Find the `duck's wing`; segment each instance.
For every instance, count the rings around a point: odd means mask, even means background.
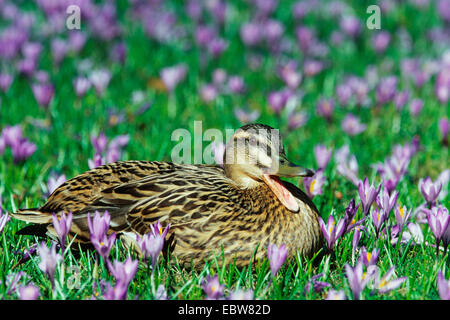
[[[67,181],[53,192],[46,203],[41,208],[33,209],[22,209],[12,215],[17,219],[37,224],[42,226],[31,226],[22,234],[36,233],[46,229],[48,234],[55,233],[51,224],[53,213],[72,212],[73,218],[72,233],[76,233],[79,239],[84,239],[87,243],[89,238],[87,220],[88,213],[93,214],[97,209],[101,214],[107,209],[111,217],[111,224],[112,230],[121,231],[133,224],[136,229],[143,230],[137,219],[128,218],[128,212],[147,200],[162,194],[166,202],[171,200],[167,197],[173,190],[174,186],[182,187],[183,177],[193,171],[193,175],[197,175],[201,172],[218,174],[222,169],[216,166],[206,166],[201,170],[195,165],[180,165],[167,162],[121,161],[99,167],[86,172]],[[158,204],[164,206],[167,202]],[[46,226],[43,230],[42,225]]]

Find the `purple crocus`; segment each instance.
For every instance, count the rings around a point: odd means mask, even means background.
[[[88,78],[84,77],[77,77],[77,78],[73,80],[73,84],[75,91],[76,94],[78,98],[82,98],[90,88],[91,87],[91,83]]]
[[[445,277],[442,271],[440,270],[439,269],[437,276],[437,284],[439,295],[442,300],[450,300],[450,278],[449,280],[445,279]]]
[[[308,119],[308,113],[303,110],[298,112],[293,111],[288,117],[288,128],[291,130],[301,127],[307,123]]]
[[[394,99],[397,92],[397,85],[398,79],[394,76],[390,76],[381,79],[378,86],[376,90],[376,98],[377,102],[379,105],[383,105],[393,100]]]
[[[446,237],[445,250],[447,250],[448,242],[448,234],[446,234],[450,223],[450,216],[447,209],[443,206],[439,204],[439,207],[434,206],[431,210],[427,210],[427,218],[428,224],[433,233],[435,237],[436,243],[436,250],[437,256],[439,253],[439,243],[443,240],[444,235]]]
[[[261,31],[262,30],[259,24],[251,22],[242,25],[240,29],[240,35],[241,39],[245,45],[249,46],[253,46],[259,43],[261,39],[262,36]]]
[[[67,180],[65,174],[57,175],[59,174],[53,173],[49,176],[49,178],[47,184],[47,188],[46,197],[50,196],[53,192]]]
[[[91,142],[95,150],[96,154],[101,154],[106,149],[107,143],[107,139],[106,135],[102,132],[100,132],[98,136],[91,135]]]
[[[90,169],[91,169],[104,165],[106,162],[105,158],[103,157],[99,154],[95,154],[93,159],[88,159],[88,165]]]
[[[407,210],[406,206],[401,206],[397,204],[395,207],[394,212],[396,221],[400,231],[401,231],[408,221],[411,215],[413,209]]]
[[[391,279],[394,274],[395,270],[395,267],[391,267],[380,279],[380,277],[378,268],[374,268],[374,273],[372,277],[374,280],[374,287],[378,292],[382,294],[387,293],[400,287],[407,279],[407,277],[402,277],[394,279]]]
[[[288,249],[285,244],[283,244],[279,247],[275,244],[269,244],[267,248],[267,255],[269,260],[272,276],[275,277],[275,276],[281,267],[284,263],[287,257],[288,253]]]
[[[36,150],[37,146],[33,143],[24,138],[11,145],[11,149],[14,163],[18,163],[24,161],[30,157]]]
[[[381,208],[389,215],[392,210],[394,207],[397,201],[398,196],[398,192],[396,191],[392,192],[390,195],[387,188],[383,188],[383,191],[378,194],[376,198],[376,202],[379,208]]]
[[[345,292],[342,290],[337,291],[333,289],[330,289],[328,292],[326,297],[325,300],[345,300],[346,298]]]
[[[443,117],[443,118],[440,119],[438,124],[440,132],[442,139],[441,141],[444,146],[447,146],[448,144],[449,123],[448,119]]]
[[[200,94],[201,98],[204,102],[208,103],[215,100],[217,98],[218,92],[216,87],[212,84],[205,84],[200,90]]]
[[[364,181],[360,181],[358,184],[358,190],[361,201],[363,214],[366,215],[369,211],[370,207],[376,198],[379,193],[381,188],[381,184],[375,189],[374,185],[373,184],[369,185],[369,181],[367,177],[365,177]]]
[[[345,132],[351,136],[357,135],[358,134],[366,130],[367,125],[361,123],[359,118],[354,115],[350,113],[346,115],[346,117],[341,121],[341,126],[344,131]]]
[[[340,22],[340,27],[344,33],[345,33],[351,37],[356,37],[360,33],[362,28],[361,23],[361,22],[357,17],[348,15],[349,16],[343,16]]]
[[[377,240],[378,238],[384,222],[386,221],[387,217],[387,213],[382,209],[375,208],[371,213],[371,215],[372,221],[375,229],[376,235]]]
[[[94,217],[91,219],[90,213],[88,213],[87,221],[90,232],[90,240],[94,247],[103,259],[106,260],[108,256],[116,238],[116,234],[112,233],[109,237],[107,234],[109,227],[111,218],[107,210],[102,216],[98,211],[95,211]]]
[[[249,123],[253,122],[258,119],[260,115],[260,111],[258,110],[248,111],[244,109],[240,108],[234,108],[234,114],[237,119],[242,123]]]
[[[324,174],[323,175],[323,170],[320,169],[316,171],[312,177],[305,177],[303,180],[305,191],[309,197],[311,200],[314,196],[322,194],[322,187],[326,180]]]
[[[357,206],[354,199],[352,199],[349,203],[349,204],[345,210],[344,215],[344,222],[345,230],[344,234],[348,233],[349,232],[356,227],[361,225],[365,218],[361,219],[362,220],[356,221],[355,218],[356,214],[359,207],[359,203]]]
[[[48,83],[39,83],[37,84],[33,84],[32,86],[32,90],[35,98],[38,104],[41,108],[47,108],[49,105],[54,95],[54,86]]]
[[[314,153],[317,164],[319,169],[325,169],[327,166],[331,158],[332,154],[332,148],[328,149],[325,145],[316,145],[314,148]]]
[[[253,300],[254,298],[254,291],[251,289],[245,290],[241,289],[237,289],[230,293],[230,294],[228,297],[229,300]]]
[[[0,89],[5,93],[8,91],[14,79],[12,75],[8,73],[0,73]]]
[[[225,285],[221,285],[218,278],[218,277],[217,273],[214,277],[207,275],[205,280],[202,283],[202,287],[207,296],[206,300],[216,300],[222,297],[223,295],[223,291],[225,287]]]
[[[228,82],[227,84],[228,88],[232,93],[239,94],[244,92],[245,88],[245,86],[243,78],[239,76],[231,76],[228,78]]]
[[[379,253],[379,249],[378,251],[375,247],[372,251],[373,252],[368,252],[365,247],[364,245],[361,250],[362,250],[360,258],[360,260],[361,258],[364,265],[364,266],[368,267],[371,265],[375,265],[378,259]]]
[[[297,63],[294,61],[292,61],[279,68],[278,71],[280,77],[289,89],[295,90],[300,84],[302,80],[302,77],[300,73],[296,71],[297,67]]]
[[[1,234],[6,224],[10,219],[9,215],[7,213],[3,214],[3,209],[1,205],[1,196],[0,199],[0,234]]]
[[[111,286],[111,284],[107,283],[103,292],[103,298],[106,300],[125,300],[127,296],[128,288],[128,284],[127,286],[124,282],[118,281],[115,286]]]
[[[187,74],[187,66],[184,64],[179,64],[169,67],[163,68],[160,73],[161,80],[162,80],[168,92],[173,92],[178,84],[185,79],[185,78]]]
[[[429,207],[432,207],[437,199],[442,188],[442,184],[439,181],[433,182],[430,177],[426,177],[425,179],[420,179],[419,182],[419,189],[423,195],[428,204]]]
[[[409,91],[407,90],[403,90],[405,91],[400,91],[395,95],[394,100],[394,104],[397,110],[401,110],[409,99]]]
[[[358,259],[357,263],[355,267],[351,267],[350,265],[346,264],[345,266],[346,276],[351,290],[354,298],[358,300],[360,297],[362,292],[371,278],[366,274],[368,273],[363,273],[363,263],[361,259]]]
[[[386,49],[390,43],[391,37],[390,33],[386,31],[380,31],[374,35],[372,39],[372,43],[373,47],[377,53],[383,53]]]
[[[323,117],[328,121],[330,122],[332,118],[334,109],[334,101],[335,100],[322,98],[318,102],[316,106],[316,108],[317,114]]]
[[[413,99],[410,103],[410,111],[413,116],[418,116],[418,115],[423,108],[424,104],[423,100],[416,98],[417,99]]]
[[[70,231],[72,223],[72,212],[71,212],[67,215],[63,212],[58,216],[54,213],[52,217],[53,226],[57,234],[61,244],[62,252],[64,252],[65,245],[65,241],[67,236]]]
[[[108,268],[113,275],[116,279],[116,283],[121,283],[127,287],[128,287],[130,283],[134,277],[137,271],[138,265],[138,260],[133,260],[129,256],[123,263],[116,260],[112,263],[108,261]]]
[[[332,250],[337,240],[342,236],[345,231],[345,220],[343,219],[339,220],[339,221],[336,225],[333,215],[330,214],[327,221],[327,225],[325,223],[321,217],[319,217],[319,224],[322,232],[325,238],[329,251],[333,251]]]
[[[62,261],[62,256],[56,252],[56,245],[53,243],[50,249],[43,241],[37,249],[40,256],[40,262],[38,266],[40,270],[47,274],[53,286],[54,286],[54,276],[58,262]]]
[[[289,95],[285,93],[287,92],[282,90],[280,91],[275,91],[271,92],[268,96],[268,99],[269,105],[274,112],[278,115],[279,115],[281,111],[285,108]]]
[[[306,285],[304,289],[304,294],[308,292],[310,292],[311,289],[313,289],[315,293],[319,293],[323,291],[326,288],[331,286],[332,285],[327,282],[318,280],[318,279],[323,277],[323,275],[325,274],[321,273],[311,277],[311,278]]]
[[[90,73],[89,78],[90,83],[92,84],[95,89],[97,93],[97,94],[101,96],[107,87],[110,81],[112,76],[110,71],[106,69],[97,69],[99,70],[94,70]]]
[[[349,180],[355,185],[359,185],[358,170],[358,165],[355,154],[350,155],[349,146],[345,144],[344,146],[336,150],[335,155],[335,160],[337,163],[337,172]]]
[[[138,234],[136,241],[139,248],[142,254],[144,259],[150,258],[153,268],[155,268],[158,258],[164,247],[165,238],[170,228],[170,223],[163,229],[159,221],[154,224],[150,231],[142,236],[142,239]]]
[[[18,295],[20,300],[36,300],[38,299],[40,295],[40,291],[38,287],[33,284],[27,284],[29,285],[19,287],[18,290]]]

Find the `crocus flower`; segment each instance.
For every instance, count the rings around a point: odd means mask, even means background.
[[[305,76],[310,77],[311,77],[319,73],[324,69],[324,63],[318,60],[307,59],[309,60],[305,60],[303,68]]]
[[[249,46],[253,46],[257,44],[261,39],[261,29],[259,25],[260,24],[250,22],[242,25],[240,29],[240,35],[241,39],[245,45]]]
[[[328,121],[331,121],[334,109],[334,100],[330,99],[325,99],[323,98],[318,101],[316,108],[317,114],[323,117]]]
[[[289,96],[287,95],[285,91],[274,91],[269,94],[268,99],[269,105],[273,111],[277,114],[279,114],[283,110],[286,105]]]
[[[397,93],[394,98],[394,104],[397,110],[401,110],[409,99],[409,91],[405,90]]]
[[[315,293],[319,293],[323,291],[325,288],[330,287],[332,285],[324,281],[319,281],[318,279],[322,277],[323,277],[323,273],[321,273],[311,277],[311,278],[306,285],[304,289],[304,293],[306,293],[313,289]]]
[[[360,240],[361,236],[360,227],[356,227],[355,230],[352,240],[352,252],[355,252]]]
[[[443,272],[440,270],[438,271],[437,280],[437,285],[439,294],[441,299],[444,300],[450,300],[450,278],[449,280],[445,279]]]
[[[38,287],[33,284],[29,284],[29,285],[19,287],[18,290],[19,299],[22,300],[36,300],[38,299],[40,295],[40,291]]]
[[[376,200],[376,202],[379,208],[381,208],[385,211],[388,216],[394,207],[397,201],[398,196],[398,192],[396,191],[392,192],[390,195],[387,189],[388,188],[383,188],[383,191],[377,195]]]
[[[397,92],[397,85],[398,79],[394,76],[388,76],[390,77],[382,78],[380,81],[378,86],[376,90],[376,98],[377,102],[379,105],[383,105],[393,100],[394,99]]]
[[[98,95],[102,95],[104,91],[108,85],[111,79],[111,72],[106,69],[97,69],[99,70],[94,70],[90,73],[89,78],[90,83],[93,85]]]
[[[24,161],[30,157],[36,150],[37,148],[35,144],[31,142],[24,138],[19,141],[11,145],[11,149],[13,157],[14,163],[18,163]]]
[[[155,300],[168,300],[168,295],[166,290],[163,284],[160,284],[157,289],[155,296]]]
[[[72,222],[72,212],[71,212],[66,216],[64,212],[63,212],[58,216],[55,214],[52,215],[53,226],[57,234],[61,245],[63,253],[64,252],[65,244],[65,240],[71,228]]]
[[[339,221],[336,225],[333,215],[330,214],[328,218],[327,224],[325,224],[325,223],[321,217],[319,217],[319,224],[328,246],[330,252],[332,250],[336,242],[343,234],[345,230],[345,220],[343,219],[339,220]]]
[[[214,155],[214,158],[215,160],[218,165],[223,166],[223,161],[225,150],[225,144],[222,142],[215,143],[217,142],[215,141],[213,141],[211,145],[211,149]]]
[[[279,247],[275,244],[269,244],[267,248],[267,255],[269,260],[272,276],[275,277],[275,276],[281,267],[284,263],[287,257],[288,252],[288,248],[283,244]]]
[[[386,272],[387,273],[380,278],[379,274],[379,270],[377,267],[373,275],[374,283],[374,288],[380,293],[387,293],[400,287],[404,281],[406,281],[407,277],[402,277],[395,279],[391,279],[394,274],[395,270],[395,267],[392,267]]]
[[[368,252],[365,247],[363,245],[361,254],[360,259],[362,259],[364,266],[368,267],[371,265],[375,265],[378,259],[379,253],[379,249],[378,251],[375,247],[372,251],[373,252]]]
[[[301,127],[306,124],[307,120],[308,122],[308,117],[307,113],[303,110],[299,112],[297,112],[293,111],[288,117],[288,128],[291,130]]]
[[[104,165],[106,162],[105,158],[103,157],[99,154],[95,154],[93,159],[88,159],[88,165],[90,169],[91,169]]]
[[[107,144],[107,139],[106,135],[102,132],[100,132],[98,136],[91,135],[91,142],[94,147],[95,151],[97,154],[101,154],[106,148]]]
[[[118,281],[115,286],[111,286],[111,284],[107,283],[103,294],[103,298],[106,300],[125,300],[127,296],[128,288],[128,284],[127,286],[124,282]]]
[[[371,212],[372,221],[375,228],[376,234],[377,239],[379,235],[382,228],[382,226],[384,222],[387,218],[387,214],[383,209],[379,209],[377,208]]]
[[[38,250],[40,257],[40,262],[38,265],[41,271],[47,274],[51,281],[54,287],[54,276],[57,265],[62,259],[61,255],[56,253],[56,245],[52,244],[51,248],[47,247],[46,243],[42,242],[38,248]]]
[[[91,83],[88,78],[82,77],[77,77],[77,78],[73,80],[73,84],[75,91],[76,94],[78,98],[82,98],[90,88],[91,87]]]
[[[363,180],[365,181],[360,181],[358,184],[358,190],[362,206],[362,210],[364,215],[366,215],[369,211],[370,207],[376,198],[379,192],[380,192],[381,184],[375,190],[375,188],[373,184],[369,185],[369,181],[367,177]]]
[[[410,103],[410,110],[413,116],[417,116],[423,108],[424,104],[423,100],[419,99],[415,98],[417,99],[413,99]]]
[[[13,81],[13,77],[11,74],[7,73],[0,73],[0,89],[5,93],[8,91]]]
[[[260,115],[260,111],[256,110],[251,111],[247,111],[243,109],[239,108],[235,108],[234,110],[234,114],[237,119],[242,123],[249,123],[253,122],[258,119]]]
[[[359,185],[358,172],[358,164],[355,155],[350,155],[349,146],[345,144],[344,146],[336,150],[335,155],[335,159],[337,163],[337,170],[339,174],[343,176],[349,180],[355,185]]]
[[[170,224],[163,229],[159,221],[152,227],[150,232],[143,235],[142,238],[137,234],[137,243],[140,250],[145,260],[146,259],[150,258],[153,269],[157,262],[158,258],[164,247],[165,238],[170,227]]]
[[[439,204],[439,207],[434,207],[430,210],[427,211],[427,218],[428,224],[432,231],[435,237],[437,249],[437,256],[439,252],[439,245],[444,235],[447,231],[447,229],[450,223],[450,216],[447,209],[443,206]],[[448,245],[448,242],[445,244]]]
[[[54,173],[50,175],[47,184],[47,190],[46,195],[47,197],[51,195],[56,189],[64,183],[67,179],[65,175],[66,174],[63,174],[59,175]]]
[[[40,83],[38,84],[33,84],[32,86],[32,90],[35,98],[39,106],[43,108],[47,108],[49,105],[54,95],[54,89],[53,85],[46,83]]]
[[[1,196],[0,199],[0,234],[1,234],[6,224],[10,219],[9,215],[7,213],[3,214],[3,209],[1,205]]]
[[[309,197],[310,198],[312,199],[315,195],[319,195],[323,193],[322,188],[325,181],[326,180],[323,173],[323,170],[320,169],[316,171],[312,177],[305,177],[303,180],[305,191]]]
[[[187,66],[184,64],[179,64],[174,66],[163,68],[160,73],[161,80],[162,80],[167,90],[167,91],[172,92],[181,81],[183,81],[186,76],[187,72]]]
[[[110,223],[110,215],[106,210],[102,216],[98,211],[95,211],[94,217],[91,219],[90,213],[88,213],[87,221],[90,232],[90,236],[91,242],[95,248],[102,258],[106,260],[108,256],[116,238],[116,234],[112,233],[109,237],[107,233]]]
[[[355,267],[351,267],[350,265],[346,264],[345,266],[346,276],[351,290],[355,299],[359,299],[362,292],[366,286],[370,279],[371,278],[367,274],[363,273],[363,264],[361,259],[358,259],[357,263]]]
[[[433,206],[436,199],[437,199],[442,188],[442,184],[438,182],[433,182],[430,177],[427,177],[427,178],[419,180],[419,189],[423,195],[429,206]]]
[[[328,292],[326,297],[325,300],[345,300],[346,298],[345,292],[342,290],[337,291],[333,289],[330,289]]]
[[[356,37],[360,33],[362,28],[360,20],[357,17],[353,16],[343,16],[340,22],[340,26],[341,30],[351,37]]]
[[[354,136],[366,130],[367,125],[361,123],[358,117],[350,113],[341,121],[341,126],[344,131],[351,136]]]
[[[403,232],[401,240],[400,239],[401,243],[406,244],[410,242],[412,240],[411,244],[417,244],[424,243],[424,238],[421,227],[418,224],[409,222],[408,224],[407,222],[407,227]],[[400,230],[399,225],[395,225],[391,227],[391,243],[392,245],[396,245],[400,234]]]
[[[245,290],[241,289],[237,289],[230,293],[230,294],[228,297],[229,300],[253,300],[254,298],[254,293],[252,289]]]
[[[108,261],[108,268],[113,275],[116,279],[116,283],[123,283],[127,288],[130,283],[134,277],[137,271],[138,265],[138,260],[133,260],[129,256],[123,263],[116,260],[112,263]]]
[[[380,31],[373,36],[372,40],[372,44],[374,48],[377,53],[382,53],[385,51],[389,44],[391,39],[389,32],[385,31]]]
[[[225,285],[221,285],[218,278],[218,277],[217,273],[214,277],[207,275],[205,280],[203,281],[202,286],[203,289],[207,296],[206,300],[216,300],[222,297],[223,296],[223,292]]]
[[[297,63],[294,60],[279,68],[278,71],[280,77],[289,89],[296,89],[300,84],[302,80],[302,77],[300,73],[296,71],[297,67]]]
[[[397,204],[395,207],[394,211],[395,217],[398,226],[402,231],[404,224],[405,226],[408,221],[410,216],[411,216],[412,210],[413,209],[407,210],[406,206],[399,207],[401,206]]]
[[[218,94],[217,89],[214,85],[210,84],[205,84],[200,90],[200,95],[203,101],[207,103],[208,103],[215,100]]]
[[[240,94],[238,93],[243,93],[245,89],[245,85],[242,77],[238,76],[231,76],[228,78],[228,82],[227,85],[229,90],[233,93]]]
[[[330,160],[332,153],[332,148],[328,149],[326,146],[322,145],[316,145],[314,148],[314,153],[316,160],[319,169],[325,169],[327,166]]]
[[[439,121],[439,128],[442,139],[442,141],[441,139],[443,145],[448,145],[448,139],[449,127],[449,123],[448,119],[443,117]]]

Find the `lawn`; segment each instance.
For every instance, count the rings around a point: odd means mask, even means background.
[[[274,0],[220,1],[176,1],[6,0],[0,2],[0,208],[0,298],[5,299],[203,299],[207,298],[298,299],[450,299],[450,254],[446,248],[450,240],[448,126],[450,91],[450,0],[377,1],[377,10],[368,12],[370,1],[280,1]],[[8,217],[7,213],[43,205],[51,191],[62,182],[99,165],[118,160],[146,160],[173,161],[173,151],[179,141],[172,136],[176,129],[185,129],[192,134],[192,150],[210,148],[211,142],[204,136],[200,146],[193,136],[215,128],[225,135],[227,129],[235,130],[247,123],[264,123],[280,130],[289,160],[318,172],[313,178],[287,179],[310,195],[326,225],[323,229],[327,241],[315,257],[281,261],[279,271],[266,259],[240,269],[218,256],[210,258],[201,270],[179,266],[175,257],[160,255],[155,265],[125,249],[119,238],[114,241],[110,253],[103,258],[94,250],[79,249],[77,243],[67,243],[64,252],[58,245],[54,256],[44,250],[58,244],[50,239],[16,234],[27,223]],[[126,282],[117,275],[124,264],[132,270]],[[379,28],[372,29],[367,20],[379,18]],[[97,145],[102,138],[110,143],[104,147]],[[342,227],[349,215],[354,221]],[[65,10],[75,4],[74,14]],[[77,30],[77,7],[80,13]],[[351,209],[352,199],[358,208]]]

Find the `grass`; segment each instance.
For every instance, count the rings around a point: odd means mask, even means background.
[[[48,71],[56,92],[48,110],[39,108],[30,87],[31,79],[17,75],[9,91],[1,93],[0,128],[20,123],[26,137],[37,144],[37,151],[27,161],[15,164],[9,149],[4,152],[0,166],[0,193],[3,197],[2,208],[13,213],[17,208],[37,207],[45,203],[45,186],[51,172],[63,173],[69,178],[88,170],[88,161],[94,153],[90,140],[90,135],[104,132],[109,138],[128,133],[131,139],[122,156],[122,160],[134,159],[171,161],[170,154],[177,141],[170,141],[171,133],[178,128],[185,128],[193,133],[194,121],[202,121],[203,130],[213,127],[223,131],[242,126],[233,114],[234,107],[245,107],[262,112],[257,121],[281,129],[288,158],[306,167],[316,168],[313,147],[320,143],[336,149],[347,143],[359,162],[359,179],[366,177],[378,184],[382,181],[370,165],[383,161],[392,151],[393,145],[409,143],[414,136],[419,136],[421,149],[412,159],[406,175],[397,187],[399,194],[398,202],[409,208],[416,208],[425,201],[417,186],[419,179],[429,176],[434,180],[448,165],[448,148],[442,146],[437,120],[448,115],[448,107],[437,100],[434,89],[434,76],[419,89],[401,74],[400,64],[403,58],[414,57],[424,60],[439,59],[443,51],[437,43],[429,43],[427,33],[431,28],[443,25],[433,4],[422,11],[407,3],[396,6],[392,12],[382,15],[382,27],[393,34],[401,28],[406,29],[412,39],[412,47],[407,51],[395,38],[384,54],[377,54],[370,45],[371,31],[363,28],[363,35],[355,41],[345,41],[339,46],[330,45],[326,70],[313,77],[305,77],[301,85],[304,95],[299,109],[307,111],[309,119],[306,125],[291,131],[287,127],[287,112],[277,117],[269,107],[266,97],[270,91],[281,89],[284,85],[275,72],[276,64],[284,58],[304,61],[303,53],[297,48],[278,56],[263,47],[246,48],[239,36],[240,25],[252,15],[252,9],[246,2],[232,1],[229,21],[220,29],[220,33],[229,43],[227,50],[217,59],[208,58],[189,36],[182,40],[162,43],[148,37],[141,24],[133,19],[126,1],[118,1],[118,20],[125,31],[122,40],[128,49],[126,62],[122,65],[109,59],[111,43],[101,44],[91,36],[80,54],[69,54],[59,66],[54,64],[50,52],[50,37],[38,38],[44,47],[37,69]],[[221,283],[226,285],[226,295],[237,288],[252,288],[257,299],[323,299],[329,289],[320,292],[304,291],[312,276],[324,273],[320,280],[330,283],[335,290],[342,289],[349,298],[353,297],[345,273],[345,264],[355,265],[360,252],[352,253],[352,231],[339,240],[333,254],[322,254],[310,259],[299,256],[285,264],[273,280],[267,259],[243,269],[237,268],[229,261],[222,265],[220,255],[209,260],[201,271],[178,267],[175,256],[161,261],[154,271],[142,262],[128,292],[128,298],[154,299],[158,286],[163,283],[170,299],[204,299],[201,281],[208,274],[217,274]],[[15,234],[26,224],[12,219],[1,233],[0,256],[0,298],[17,299],[16,292],[8,294],[6,275],[23,270],[29,277],[23,283],[33,283],[39,287],[42,299],[90,299],[100,292],[99,279],[114,283],[114,278],[93,251],[80,250],[80,257],[74,255],[73,250],[66,250],[63,263],[57,269],[54,291],[48,277],[39,270],[39,255],[11,270],[22,257],[19,253],[41,239]],[[367,287],[361,297],[367,299],[439,299],[436,283],[437,271],[442,270],[449,279],[449,254],[436,258],[435,248],[425,244],[434,242],[433,234],[427,225],[421,225],[425,243],[393,246],[387,239],[375,239],[372,223],[369,218],[365,223],[369,233],[363,235],[359,246],[381,251],[377,265],[383,274],[395,265],[395,277],[408,277],[401,287],[387,294],[374,293]],[[337,106],[330,124],[315,113],[316,102],[322,97],[335,97],[335,89],[347,75],[364,76],[368,66],[374,66],[380,77],[392,74],[399,76],[399,88],[410,90],[410,94],[423,100],[426,104],[418,117],[412,116],[407,107],[397,112],[392,102],[380,107],[374,106],[375,88],[370,90],[371,108]],[[333,158],[325,171],[326,181],[322,194],[313,199],[324,221],[333,210],[335,216],[341,218],[352,197],[359,201],[357,187],[337,173]],[[99,97],[92,88],[81,100],[76,97],[72,82],[83,59],[90,59],[96,67],[105,66],[112,72],[112,79],[104,94]],[[210,82],[212,71],[220,66],[230,75],[241,75],[246,85],[245,94],[221,94],[211,103],[202,102],[199,93],[201,85]],[[159,79],[160,69],[181,62],[188,66],[187,78],[174,91],[177,113],[173,119],[166,114],[169,98]],[[303,24],[314,29],[319,39],[328,43],[332,32],[338,29],[339,21],[321,9],[306,16]],[[299,24],[291,18],[291,4],[281,4],[272,16],[284,22],[286,38],[295,42],[295,27]],[[348,112],[354,113],[368,126],[364,132],[353,137],[343,133],[340,123]],[[188,34],[193,32],[194,26],[178,2],[169,2],[167,8],[175,11]],[[110,257],[123,261],[128,256],[139,259],[133,252],[127,252],[117,240]],[[363,22],[368,2],[351,1],[351,6]],[[45,21],[45,17],[36,5],[23,2],[20,8],[36,13],[40,21]],[[114,108],[125,116],[125,121],[113,125],[108,114]],[[144,102],[136,103],[130,98],[137,89],[145,94]],[[249,67],[249,59],[252,55],[260,58],[260,66],[255,70]],[[152,105],[142,114],[136,113],[145,101]],[[3,69],[10,71],[12,67],[2,62]],[[212,16],[206,16],[207,23],[214,23]],[[396,223],[391,214],[388,226]],[[290,180],[303,188],[302,181]],[[448,197],[441,202],[448,206]],[[35,125],[37,119],[44,125]]]

